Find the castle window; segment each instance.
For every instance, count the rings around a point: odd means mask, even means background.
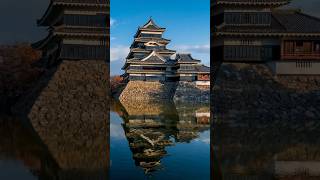
[[[63,47],[62,54],[62,58],[71,59],[104,59],[106,54],[106,50],[105,50],[104,46],[96,46],[78,45],[64,45]]]
[[[151,34],[141,33],[141,37],[148,37],[161,38],[161,34]]]
[[[237,24],[242,25],[240,24],[247,25],[245,24],[263,25],[270,24],[271,22],[271,14],[267,12],[261,12],[257,13],[251,12],[247,13],[239,12],[229,12],[225,14],[225,23],[228,24]]]
[[[64,22],[66,25],[75,26],[90,26],[101,27],[105,27],[106,25],[107,20],[105,15],[80,15],[66,14],[68,15],[64,15]]]

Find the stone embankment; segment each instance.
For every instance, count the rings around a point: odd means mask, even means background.
[[[108,65],[102,61],[63,61],[52,74],[51,78],[46,76],[47,84],[43,89],[36,90],[39,94],[30,95],[33,103],[28,113],[28,118],[35,131],[43,142],[47,147],[50,153],[60,168],[71,172],[81,171],[102,173],[108,167],[108,148],[109,104],[109,71]],[[25,101],[32,101],[26,97]],[[25,107],[22,102],[20,107]],[[44,81],[39,83],[45,84]]]
[[[265,64],[237,64],[229,63],[227,64],[222,64],[219,70],[216,74],[216,80],[212,92],[213,104],[215,113],[220,119],[229,121],[238,120],[280,120],[319,120],[320,116],[320,76],[275,76]],[[312,125],[306,122],[307,126]]]
[[[174,96],[174,101],[177,103],[191,102],[198,103],[209,103],[210,101],[210,88],[208,87],[202,87],[196,86],[196,83],[194,82],[179,82]]]
[[[136,101],[153,102],[165,101],[169,101],[173,98],[177,84],[173,82],[157,82],[135,81],[130,81],[122,92],[119,98],[122,103],[128,103]]]
[[[212,95],[213,99],[212,104],[217,120],[212,127],[211,140],[212,144],[213,164],[215,168],[215,173],[225,179],[235,179],[239,177],[233,174],[239,174],[239,167],[241,167],[241,179],[248,179],[295,179],[310,179],[310,175],[311,169],[306,168],[301,171],[295,165],[306,167],[312,167],[307,163],[319,161],[319,154],[320,141],[317,137],[320,132],[320,110],[319,106],[320,100],[320,76],[274,76],[266,65],[260,64],[223,64],[218,71],[215,84]],[[270,167],[277,167],[273,174],[270,174]],[[256,177],[252,175],[253,170],[260,173]],[[288,168],[288,166],[290,171],[286,171],[280,166]],[[286,178],[281,177],[285,174]]]
[[[119,98],[122,103],[126,103],[141,101],[147,102],[172,101],[186,103],[192,102],[199,103],[208,103],[210,96],[210,87],[197,87],[194,82],[163,82],[165,83],[159,82],[131,81],[130,81],[122,92]]]

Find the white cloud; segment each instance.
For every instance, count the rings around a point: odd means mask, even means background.
[[[210,131],[208,130],[199,134],[201,135],[196,139],[194,140],[197,141],[207,144],[210,144]]]
[[[178,53],[193,53],[206,54],[210,54],[210,44],[206,44],[202,45],[179,45],[174,48],[176,49]]]
[[[110,18],[110,25],[111,27],[115,25],[114,24],[116,23],[116,20],[112,18]]]
[[[125,139],[125,137],[122,126],[117,124],[110,123],[110,136],[113,138],[121,139]]]
[[[115,47],[111,47],[110,50],[110,59],[111,61],[124,60],[128,54],[130,50],[129,47],[123,46],[119,46]]]

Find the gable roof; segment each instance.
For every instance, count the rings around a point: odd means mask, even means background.
[[[198,66],[196,66],[196,68],[197,72],[208,73],[210,73],[210,67],[206,66],[202,64]]]
[[[148,56],[141,60],[141,62],[145,62],[160,63],[165,63],[166,61],[166,59],[160,55],[155,51],[152,51]]]
[[[177,63],[198,63],[201,61],[193,58],[192,58],[191,54],[176,54],[176,57]]]
[[[144,25],[143,26],[142,28],[155,29],[163,29],[157,25],[156,24],[152,18],[150,18],[148,22]]]
[[[285,28],[286,32],[299,33],[320,33],[320,19],[316,17],[305,14],[299,11],[285,10],[287,11],[274,11],[272,14],[275,19]]]

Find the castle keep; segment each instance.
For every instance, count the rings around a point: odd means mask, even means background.
[[[38,25],[48,27],[49,33],[46,38],[34,44],[33,47],[42,51],[42,57],[37,65],[42,66],[45,71],[39,81],[34,87],[31,93],[27,95],[26,102],[30,103],[30,107],[28,107],[27,117],[34,130],[50,153],[55,163],[60,170],[53,173],[55,179],[70,179],[70,177],[89,179],[108,179],[109,155],[109,111],[108,113],[110,99],[109,90],[109,16],[110,4],[109,0],[51,0],[49,6],[40,20],[38,20]]]
[[[109,22],[109,14],[108,16],[109,8],[109,0],[51,0],[50,5],[42,17],[38,20],[37,24],[40,26],[47,26],[49,30],[48,36],[42,40],[34,44],[33,47],[43,51],[43,56],[42,61],[48,66],[56,64],[62,60],[106,60],[109,51],[105,50],[108,45],[109,47],[109,36],[107,32],[107,22]]]
[[[126,61],[122,69],[126,72],[122,75],[126,81],[134,81],[138,80],[143,81],[166,81],[170,82],[179,81],[205,81],[209,83],[210,79],[210,68],[200,63],[201,61],[193,58],[190,54],[176,54],[176,51],[168,49],[166,47],[171,41],[162,37],[166,29],[159,27],[151,18],[144,26],[140,27],[134,37],[134,41],[130,47],[130,51],[126,59]],[[173,58],[174,54],[176,58]]]
[[[213,0],[212,5],[212,23],[214,27],[213,32],[212,51],[215,61],[232,62],[261,63],[261,62],[269,64],[272,70],[277,74],[320,74],[320,19],[303,13],[299,10],[285,9],[279,7],[289,4],[290,0]]]

